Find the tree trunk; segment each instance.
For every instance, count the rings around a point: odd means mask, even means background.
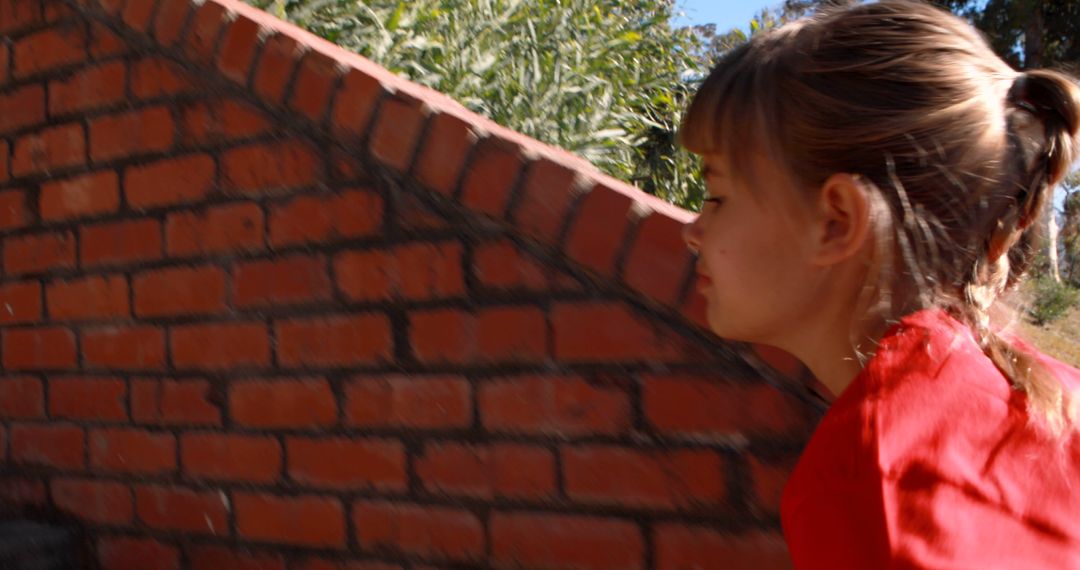
[[[1041,0],[1029,0],[1026,4],[1028,18],[1024,31],[1024,69],[1036,69],[1041,67],[1043,59],[1045,24],[1043,9]],[[1049,263],[1050,276],[1057,282],[1061,282],[1058,251],[1058,225],[1056,221],[1053,205],[1053,195],[1050,199],[1051,204],[1046,210],[1042,221],[1047,241],[1047,248],[1046,252]]]

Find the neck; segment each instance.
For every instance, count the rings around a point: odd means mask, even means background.
[[[855,338],[866,338],[866,341],[853,346],[851,331],[851,322],[849,317],[843,317],[824,322],[819,326],[805,328],[787,349],[804,363],[810,371],[830,392],[831,399],[840,395],[863,369],[863,364],[873,350],[877,340],[861,335]]]

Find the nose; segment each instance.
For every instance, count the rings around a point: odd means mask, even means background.
[[[692,253],[697,254],[700,247],[701,230],[700,223],[700,214],[690,222],[684,225],[682,229],[682,237],[688,248]]]

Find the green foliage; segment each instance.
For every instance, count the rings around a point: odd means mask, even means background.
[[[609,174],[684,207],[697,208],[704,193],[696,159],[678,147],[675,135],[681,114],[694,86],[684,78],[702,74],[695,59],[698,39],[691,30],[672,27],[673,0],[248,0],[318,35],[369,58],[392,71],[451,96],[470,109],[519,132],[579,154]]]
[[[1015,67],[1071,67],[1075,69],[1080,60],[1080,0],[932,0],[936,4],[967,18],[987,36],[995,52]]]
[[[1063,221],[1061,225],[1060,237],[1062,248],[1062,256],[1061,261],[1063,276],[1072,286],[1080,288],[1080,171],[1076,171],[1063,185],[1066,194],[1063,204]]]
[[[1033,284],[1034,297],[1032,305],[1029,311],[1034,323],[1041,325],[1048,324],[1062,317],[1074,306],[1080,301],[1080,290],[1063,283],[1058,282],[1048,276],[1044,276],[1036,279]]]

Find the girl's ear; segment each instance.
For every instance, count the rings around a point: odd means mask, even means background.
[[[870,224],[870,201],[867,189],[854,174],[838,173],[829,177],[820,189],[813,222],[813,262],[822,266],[832,265],[843,262],[857,255],[868,239]]]

